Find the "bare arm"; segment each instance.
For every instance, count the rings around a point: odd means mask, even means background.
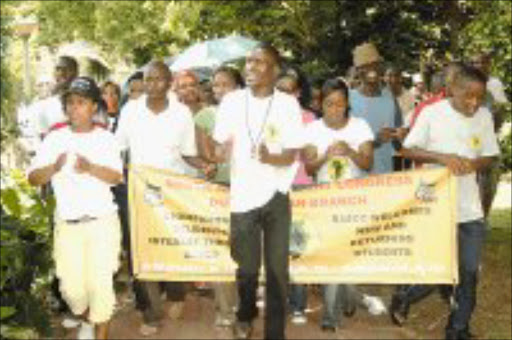
[[[305,164],[305,168],[308,175],[314,176],[327,160],[328,160],[327,153],[318,158],[318,151],[316,147],[312,145],[308,145],[302,150],[302,154]]]
[[[287,149],[283,150],[280,154],[273,154],[269,153],[268,149],[265,144],[261,144],[259,151],[259,159],[261,163],[263,163],[275,166],[282,167],[291,165],[294,161],[296,157],[298,150],[294,149]]]
[[[357,152],[349,147],[347,151],[347,156],[361,169],[368,171],[372,168],[373,164],[373,143],[371,140],[360,145]]]
[[[446,166],[454,175],[459,176],[483,170],[491,165],[495,158],[496,157],[480,157],[475,159],[471,159],[452,154],[445,154],[429,151],[419,148],[403,148],[401,151],[404,157],[420,162],[427,163],[434,163]]]
[[[210,162],[214,162],[215,158],[215,143],[211,137],[202,129],[196,126],[196,141],[198,152],[200,157]]]
[[[75,164],[75,170],[79,173],[88,173],[93,176],[108,184],[115,185],[119,184],[123,181],[123,177],[122,173],[116,170],[103,166],[96,164],[91,162],[81,155],[77,155],[77,160]]]
[[[217,169],[215,163],[210,163],[198,156],[182,156],[186,163],[195,168],[199,170],[208,178],[212,178],[215,174]]]
[[[48,165],[44,167],[36,169],[30,172],[28,176],[28,180],[30,184],[34,186],[38,186],[43,185],[49,182],[53,176],[60,170],[66,161],[66,156],[65,152],[57,158],[56,162]]]

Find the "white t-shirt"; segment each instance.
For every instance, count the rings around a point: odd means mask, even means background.
[[[103,128],[97,127],[87,133],[75,133],[68,126],[51,132],[42,142],[32,162],[29,171],[44,167],[54,163],[62,152],[67,154],[66,162],[60,171],[53,176],[51,180],[56,199],[56,216],[61,219],[75,219],[85,216],[98,217],[107,215],[117,210],[109,184],[87,173],[77,173],[74,169],[77,153],[93,163],[118,171],[122,174],[122,163],[120,151],[114,136]]]
[[[52,126],[58,123],[65,122],[67,118],[64,112],[62,103],[60,95],[54,95],[50,97],[37,102],[32,105],[33,118],[37,120],[35,124],[37,133],[40,135],[46,135]]]
[[[115,135],[123,151],[129,148],[131,164],[143,165],[172,171],[179,174],[185,174],[187,168],[182,156],[197,156],[194,124],[192,116],[188,108],[184,105],[174,100],[169,100],[168,108],[163,112],[156,114],[149,110],[146,104],[147,95],[143,95],[136,100],[129,101],[123,108]]]
[[[430,151],[445,154],[453,154],[472,159],[495,156],[499,155],[499,148],[494,130],[491,113],[484,107],[480,107],[473,117],[467,117],[453,109],[448,99],[446,99],[426,107],[420,116],[404,142],[404,147],[409,148],[416,147]],[[475,172],[467,175],[457,177],[458,191],[458,222],[462,223],[482,219],[483,215],[478,186]],[[440,165],[430,165],[436,167]]]
[[[494,77],[490,77],[487,83],[487,90],[492,94],[494,101],[501,104],[508,103],[508,100],[505,93],[503,84],[498,78]]]
[[[346,142],[351,148],[357,151],[363,143],[374,140],[374,135],[370,127],[366,121],[360,118],[354,117],[350,117],[346,126],[338,130],[333,129],[327,126],[323,119],[311,123],[306,129],[306,143],[311,144],[317,147],[318,155],[324,155],[329,147],[335,142],[342,141]],[[364,177],[367,173],[359,168],[349,157],[338,156],[326,161],[319,170],[317,176],[318,183],[327,183],[340,180],[347,179]]]
[[[213,137],[216,142],[223,143],[232,138],[233,142],[233,150],[231,160],[231,212],[245,212],[262,206],[268,202],[276,192],[288,193],[296,173],[296,166],[287,166],[279,167],[261,163],[252,153],[252,148],[259,149],[260,143],[265,143],[270,153],[279,154],[285,149],[297,149],[303,147],[303,126],[301,120],[301,108],[295,98],[275,89],[273,95],[264,98],[258,98],[253,96],[250,89],[244,89],[231,92],[225,96],[219,105]]]

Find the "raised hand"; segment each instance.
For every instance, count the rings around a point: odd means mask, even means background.
[[[59,155],[53,166],[54,170],[55,173],[60,171],[66,162],[67,158],[67,154],[65,153],[63,153]]]
[[[77,171],[75,172],[81,173],[90,172],[92,167],[92,164],[89,160],[82,156],[77,154],[76,162],[74,168]]]

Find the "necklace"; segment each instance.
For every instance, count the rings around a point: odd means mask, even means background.
[[[268,118],[274,97],[274,92],[273,92],[266,110],[263,122],[257,135],[254,139],[249,125],[249,90],[247,90],[246,95],[245,112],[246,122],[246,126],[251,145],[251,158],[256,159],[258,150],[257,149],[259,143],[263,133],[265,127],[267,123]]]

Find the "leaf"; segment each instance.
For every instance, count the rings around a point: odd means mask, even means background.
[[[14,188],[8,188],[1,191],[1,202],[2,204],[7,210],[10,214],[18,218],[21,216],[21,206],[19,196],[17,192]]]
[[[0,309],[0,320],[2,320],[6,319],[10,317],[16,313],[16,308],[11,306],[1,306]]]

